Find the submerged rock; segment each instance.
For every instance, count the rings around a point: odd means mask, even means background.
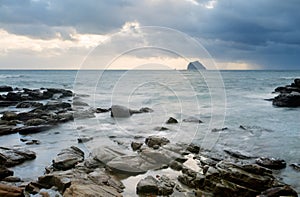
[[[286,167],[286,163],[285,161],[280,159],[270,158],[261,157],[257,159],[256,158],[256,162],[257,164],[270,169],[278,169],[276,170],[282,169]]]
[[[131,116],[130,109],[124,106],[116,105],[112,105],[111,110],[111,117],[120,118],[124,118],[129,117]]]

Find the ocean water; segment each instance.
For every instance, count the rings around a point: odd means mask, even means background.
[[[222,151],[228,148],[241,151],[255,156],[276,157],[286,160],[287,164],[300,163],[300,108],[280,108],[272,106],[271,102],[263,100],[276,96],[272,92],[276,87],[290,84],[294,78],[300,78],[300,71],[205,71],[197,72],[172,70],[167,71],[48,71],[10,70],[12,71],[0,71],[0,84],[16,87],[36,88],[45,87],[65,88],[75,91],[77,99],[87,103],[92,107],[109,108],[112,104],[123,105],[133,109],[138,109],[142,107],[149,107],[153,109],[154,113],[137,114],[125,119],[112,119],[109,113],[97,114],[95,118],[87,119],[80,119],[61,125],[57,128],[28,136],[41,141],[40,145],[26,145],[20,141],[19,133],[0,137],[0,146],[14,146],[25,147],[38,153],[36,159],[13,168],[15,175],[28,180],[42,175],[45,167],[51,164],[52,158],[63,148],[76,145],[84,149],[87,155],[97,146],[119,143],[128,144],[134,136],[145,136],[156,134],[165,136],[173,142],[193,142],[200,145],[204,148]],[[300,193],[300,173],[287,166],[288,167],[275,173]],[[177,118],[181,124],[175,125],[166,125],[171,130],[165,131],[157,131],[153,128],[160,126],[165,126],[165,121],[171,116]],[[204,124],[186,123],[180,121],[189,117],[195,117],[202,120]],[[84,144],[77,144],[78,136],[93,136],[93,140]],[[219,132],[210,132],[214,128],[220,129],[225,127],[229,129]],[[246,131],[239,128],[240,124],[246,127]],[[9,110],[2,107],[1,111]]]

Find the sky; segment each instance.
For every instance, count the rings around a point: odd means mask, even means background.
[[[216,69],[278,69],[285,70],[300,69],[300,0],[254,0],[248,1],[234,0],[95,0],[0,0],[0,69],[66,69],[99,68],[126,69],[140,67],[144,65],[158,64],[173,68],[181,69],[186,67],[186,62],[190,60],[198,60],[202,62],[214,62]]]

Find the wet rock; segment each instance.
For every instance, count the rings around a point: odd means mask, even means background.
[[[154,130],[159,131],[163,131],[170,130],[168,128],[164,127],[155,127]]]
[[[0,196],[7,197],[22,197],[24,196],[23,191],[23,189],[18,187],[12,186],[1,184],[0,185]]]
[[[286,163],[285,161],[280,159],[270,158],[261,157],[257,159],[256,158],[256,163],[261,166],[271,169],[275,169],[277,170],[282,169],[286,167]]]
[[[242,153],[239,151],[227,149],[224,149],[224,153],[225,152],[229,155],[236,158],[241,159],[250,159],[255,157],[249,155],[245,153]]]
[[[146,107],[142,107],[144,108],[139,109],[139,112],[144,113],[150,113],[154,111],[153,109]]]
[[[25,102],[21,102],[16,105],[16,108],[30,108],[34,107],[36,108],[41,107],[44,105],[41,103],[37,102],[23,101]]]
[[[0,170],[0,180],[13,175],[13,171],[12,171],[8,169],[4,166],[2,164],[3,161],[1,161]]]
[[[173,192],[173,188],[175,187],[175,183],[168,177],[166,175],[162,175],[162,176],[158,178],[158,184],[159,188],[158,195],[163,196],[168,196],[172,194]]]
[[[111,111],[111,108],[106,109],[104,108],[96,108],[96,111],[94,112],[99,113],[105,113]]]
[[[298,171],[300,171],[300,164],[298,163],[293,163],[289,165],[294,169]]]
[[[31,119],[26,121],[25,124],[26,125],[31,126],[44,125],[48,122],[44,120],[39,118],[34,118],[36,119]]]
[[[0,159],[5,161],[1,162],[4,165],[8,167],[14,166],[22,163],[28,160],[32,160],[36,158],[36,156],[35,152],[27,150],[28,149],[23,149],[0,147],[0,157],[3,159]]]
[[[3,116],[0,118],[3,120],[9,121],[17,119],[17,114],[15,112],[11,112],[8,111],[4,112]]]
[[[80,119],[93,118],[95,117],[94,110],[90,109],[88,109],[86,110],[78,111],[74,112],[73,116],[74,116],[75,119]]]
[[[92,137],[82,137],[77,139],[78,143],[84,143],[92,140],[94,138]]]
[[[142,147],[143,143],[137,142],[132,142],[131,145],[132,150],[134,151],[138,150]]]
[[[14,126],[12,125],[0,125],[0,137],[2,135],[6,135],[14,133],[18,132],[16,131]]]
[[[228,130],[228,128],[226,127],[218,129],[216,128],[212,129],[212,132],[218,132]]]
[[[166,124],[175,124],[179,122],[175,119],[176,118],[171,117],[166,121]]]
[[[126,118],[131,116],[130,109],[124,106],[116,105],[112,105],[111,108],[111,117],[120,118]]]
[[[300,105],[300,93],[298,92],[292,92],[290,93],[282,93],[276,97],[275,97],[273,101],[273,105],[280,107],[299,107]]]
[[[147,177],[139,181],[136,188],[136,193],[139,194],[156,195],[160,194],[159,193],[158,181],[153,177],[151,176],[147,176]]]
[[[283,196],[296,197],[298,196],[296,191],[294,190],[289,186],[285,185],[286,186],[278,187],[271,188],[261,193],[262,194],[257,196],[259,197],[274,197]]]
[[[18,177],[13,176],[9,176],[5,178],[4,177],[3,181],[8,182],[21,182],[21,179]]]
[[[0,107],[4,107],[13,106],[17,104],[19,102],[15,101],[0,101]]]
[[[191,122],[198,123],[202,123],[204,122],[199,119],[194,117],[190,117],[182,120],[184,121],[182,122]]]
[[[75,100],[77,101],[73,101],[72,105],[73,103],[73,106],[90,106],[88,104],[82,101],[81,101]]]
[[[56,169],[61,170],[67,170],[73,168],[75,165],[84,160],[84,152],[78,148],[74,146],[71,147],[66,149],[64,149],[60,152],[52,162],[52,166]]]
[[[45,105],[39,108],[39,109],[44,110],[58,110],[62,109],[71,108],[71,104],[66,102],[51,101],[49,102]]]
[[[11,86],[7,86],[3,85],[5,86],[0,86],[0,92],[8,92],[13,91],[13,88]]]
[[[188,145],[186,150],[192,153],[197,154],[200,152],[200,147],[192,143]]]
[[[32,134],[33,133],[37,133],[51,129],[55,126],[53,125],[38,125],[36,126],[23,126],[15,129],[15,131],[19,132],[19,134],[24,135]]]
[[[32,139],[34,140],[30,140],[25,143],[27,145],[35,145],[33,144],[38,145],[41,143],[39,140],[38,140]]]
[[[169,163],[169,167],[174,170],[179,171],[181,171],[183,167],[182,163],[176,161],[172,161]]]
[[[145,139],[145,143],[150,147],[152,147],[156,145],[161,146],[165,145],[171,142],[167,139],[167,138],[159,136],[149,136],[149,137]]]

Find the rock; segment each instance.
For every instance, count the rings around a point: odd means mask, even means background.
[[[34,144],[39,145],[40,143],[40,141],[38,140],[33,140],[35,139],[28,141],[24,144],[29,145],[33,145]]]
[[[228,130],[228,128],[226,127],[218,129],[216,128],[212,129],[212,132],[218,132]]]
[[[190,117],[186,119],[183,119],[183,122],[190,122],[199,123],[203,123],[203,121],[201,121],[201,120],[194,117]]]
[[[187,70],[206,70],[206,68],[198,61],[193,61],[195,62],[190,62],[187,67]]]
[[[158,181],[159,188],[158,195],[163,196],[168,196],[172,194],[173,192],[173,188],[174,188],[176,184],[172,181],[171,182],[170,178],[165,175],[162,175],[162,176],[158,178],[159,183]]]
[[[56,169],[61,170],[67,170],[73,168],[75,165],[84,160],[84,152],[78,148],[74,146],[69,147],[71,148],[64,149],[60,152],[52,162],[52,166]]]
[[[4,120],[8,121],[17,119],[17,114],[15,112],[11,112],[7,111],[5,113],[4,111],[3,117],[2,115],[1,119]]]
[[[22,100],[21,93],[9,92],[6,94],[6,100],[9,101],[21,101]]]
[[[300,105],[300,93],[298,92],[292,92],[290,93],[282,93],[276,97],[275,97],[273,101],[273,105],[280,107],[299,107]]]
[[[1,160],[0,171],[0,180],[1,180],[5,178],[13,175],[13,171],[12,171],[8,169],[4,166],[3,167],[2,162]]]
[[[168,128],[164,127],[155,127],[154,130],[159,131],[163,131],[170,130]]]
[[[186,150],[192,153],[197,154],[200,152],[200,147],[192,143],[188,145]]]
[[[293,163],[289,165],[294,169],[298,171],[300,171],[300,164],[296,163]]]
[[[73,101],[72,105],[73,103],[73,106],[90,106],[86,103],[81,101],[75,100],[77,101]]]
[[[23,190],[24,189],[15,186],[11,186],[2,184],[0,184],[0,196],[5,197],[24,197]]]
[[[13,91],[13,88],[10,86],[0,86],[0,92],[8,92]]]
[[[14,126],[12,125],[0,125],[0,137],[2,135],[6,135],[14,133],[18,132],[16,131]]]
[[[25,102],[21,102],[16,105],[16,108],[29,108],[34,107],[36,108],[41,107],[44,105],[41,103],[37,102],[23,101]]]
[[[124,106],[116,105],[112,105],[111,110],[111,117],[120,118],[126,118],[131,116],[132,115],[129,108],[128,108]]]
[[[105,113],[111,111],[111,108],[107,109],[103,108],[96,108],[96,111],[94,112],[99,113]]]
[[[138,150],[142,147],[143,143],[137,142],[132,142],[131,145],[131,147],[133,150],[134,151]]]
[[[0,147],[0,157],[5,159],[3,160],[5,161],[1,162],[1,163],[6,166],[9,167],[17,165],[22,163],[28,160],[32,160],[36,158],[36,153],[32,151],[30,151],[26,149],[19,149],[15,148],[15,149],[10,148]]]
[[[66,174],[62,173],[58,173],[60,174],[47,174],[38,178],[38,184],[43,187],[48,189],[54,186],[55,187],[60,191],[63,192],[69,187],[70,187],[71,183],[71,176],[70,178],[66,172]],[[31,183],[34,185],[37,183]]]
[[[286,163],[285,161],[280,159],[270,158],[261,157],[257,159],[256,158],[256,163],[261,166],[271,169],[275,169],[277,170],[282,169],[286,167]]]
[[[153,109],[146,107],[144,107],[140,109],[139,112],[144,113],[150,113],[154,111]]]
[[[262,194],[257,196],[259,197],[272,197],[285,196],[294,197],[298,197],[297,192],[294,190],[289,186],[285,185],[286,186],[278,187],[271,188],[261,193]]]
[[[150,147],[152,147],[156,145],[161,146],[165,145],[171,142],[167,139],[168,138],[157,136],[149,136],[149,137],[145,139],[145,143]]]
[[[156,195],[160,194],[159,193],[158,181],[153,177],[151,176],[147,176],[147,177],[139,181],[136,187],[136,193],[139,194]]]
[[[78,143],[84,143],[89,141],[93,139],[93,137],[82,137],[77,139]]]
[[[3,181],[8,182],[21,182],[21,179],[18,177],[13,176],[9,176],[5,178],[4,177]]]
[[[300,79],[298,78],[296,79],[294,79],[294,83],[296,87],[300,88]]]
[[[229,155],[236,158],[241,159],[250,159],[255,157],[248,155],[244,153],[239,152],[239,151],[227,149],[225,149],[224,152],[225,152]]]
[[[176,118],[171,117],[166,121],[166,124],[175,124],[179,122],[175,119]]]
[[[183,165],[179,162],[175,161],[171,161],[169,164],[169,167],[174,170],[179,171],[181,171],[183,167]]]
[[[23,126],[15,129],[15,131],[19,132],[19,134],[24,135],[32,134],[33,133],[37,133],[51,129],[55,126],[53,125],[38,125],[36,126]]]
[[[37,109],[46,110],[59,110],[69,108],[71,108],[71,104],[66,102],[51,101],[49,102],[45,105]]]
[[[4,107],[13,106],[17,104],[19,102],[15,101],[0,101],[0,107]]]
[[[79,119],[94,118],[95,116],[94,111],[91,109],[87,109],[89,110],[78,111],[74,112],[73,116],[75,119]]]
[[[36,119],[31,119],[26,121],[25,124],[25,125],[30,126],[44,125],[48,122],[44,120],[39,118],[34,118]]]

